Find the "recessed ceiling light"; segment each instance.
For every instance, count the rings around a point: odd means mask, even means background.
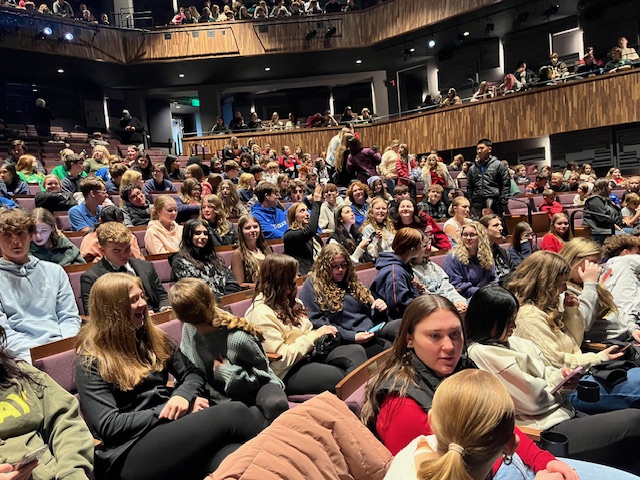
[[[35,92],[39,91],[35,88],[31,91]]]
[[[272,69],[270,67],[266,67],[263,69],[267,72],[268,72]]]
[[[184,78],[185,76],[185,74],[184,73],[180,73],[178,76],[181,78]]]
[[[61,74],[64,73],[64,69],[60,68],[57,70],[57,73]]]
[[[428,46],[431,48],[435,47],[436,43],[437,42],[433,39],[431,39],[430,41],[429,39]]]
[[[357,64],[361,64],[362,62],[362,60],[360,59],[358,59],[354,62]]]
[[[470,35],[470,32],[468,31],[464,31],[463,33],[463,37],[464,35],[465,37]]]
[[[413,47],[408,50],[412,53],[415,52],[415,48]]]

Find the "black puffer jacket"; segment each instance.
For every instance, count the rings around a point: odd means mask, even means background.
[[[481,161],[477,160],[467,173],[467,197],[469,198],[471,205],[479,209],[484,208],[486,200],[491,199],[505,207],[508,202],[510,192],[511,182],[510,175],[508,170],[503,163],[494,156],[490,156],[485,165],[483,166]]]

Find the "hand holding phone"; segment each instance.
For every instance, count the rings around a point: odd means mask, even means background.
[[[17,470],[28,464],[40,459],[44,452],[48,450],[48,446],[49,445],[45,444],[37,449],[24,455],[19,462],[14,465],[12,469]]]
[[[563,386],[573,378],[582,374],[583,370],[583,369],[580,365],[573,370],[559,383],[552,389],[550,393],[553,395],[559,391]]]
[[[386,322],[382,322],[369,329],[368,332],[371,333],[376,333],[382,329],[386,324]]]

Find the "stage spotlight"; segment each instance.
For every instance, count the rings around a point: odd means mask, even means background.
[[[63,32],[59,39],[60,42],[70,42],[74,40],[74,36],[73,33],[66,31],[68,32]]]
[[[329,39],[334,36],[337,32],[337,28],[334,26],[329,28],[328,28],[324,35],[324,38],[328,40]]]
[[[46,25],[36,36],[36,38],[41,39],[45,39],[50,36],[52,35],[53,31],[51,27],[47,26]]]
[[[313,29],[314,30],[310,30],[305,36],[306,41],[308,41],[308,42],[315,38],[317,35],[317,30]]]
[[[529,17],[529,13],[527,12],[522,12],[518,14],[518,16],[514,19],[513,24],[513,26],[517,28],[523,25],[526,23]]]
[[[436,42],[433,38],[428,41],[428,47],[430,48],[434,48],[436,46]]]

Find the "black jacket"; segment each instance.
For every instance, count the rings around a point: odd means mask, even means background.
[[[289,229],[285,231],[283,239],[284,247],[284,253],[297,259],[299,263],[299,275],[305,275],[309,273],[315,259],[314,252],[314,238],[321,248],[323,244],[322,240],[317,233],[321,202],[314,202],[310,214],[309,224],[303,229]]]
[[[125,226],[129,227],[134,226],[148,225],[150,218],[150,205],[147,201],[147,204],[143,207],[138,207],[133,205],[127,202],[122,208],[125,217],[124,222]]]
[[[613,224],[623,228],[621,209],[608,199],[604,199],[596,194],[585,201],[583,213],[583,223],[591,228],[591,233],[598,235],[612,235]]]
[[[511,180],[509,172],[503,163],[494,156],[490,156],[485,165],[478,159],[467,173],[467,197],[469,198],[471,205],[479,209],[484,208],[487,200],[492,199],[494,202],[494,211],[501,214],[501,211],[496,211],[495,208],[499,209],[507,205],[510,194]]]
[[[170,397],[178,395],[191,402],[204,393],[204,379],[197,369],[182,353],[178,347],[174,347],[173,356],[162,371],[149,373],[133,390],[125,392],[119,390],[101,377],[95,364],[88,365],[83,357],[78,358],[76,364],[76,378],[78,390],[82,399],[83,415],[93,431],[104,443],[103,448],[95,451],[96,471],[106,478],[115,478],[114,471],[121,469],[121,460],[135,442],[157,426],[166,422],[157,418]],[[167,387],[170,373],[176,380],[177,389],[173,390]],[[145,334],[139,330],[136,335]]]
[[[168,295],[161,282],[154,268],[152,263],[147,261],[131,258],[129,263],[142,281],[149,309],[158,312],[160,308],[170,306]],[[89,295],[91,288],[97,279],[106,273],[115,272],[110,263],[104,257],[81,276],[81,293],[82,301],[85,313],[88,314],[88,305]]]
[[[38,208],[45,208],[51,212],[60,211],[68,211],[69,209],[77,204],[71,192],[63,192],[55,193],[46,191],[44,192],[37,192],[35,195],[35,206]]]
[[[505,249],[496,244],[492,244],[491,247],[494,260],[494,265],[499,284],[503,286],[509,280],[516,268],[514,265],[509,252]]]

